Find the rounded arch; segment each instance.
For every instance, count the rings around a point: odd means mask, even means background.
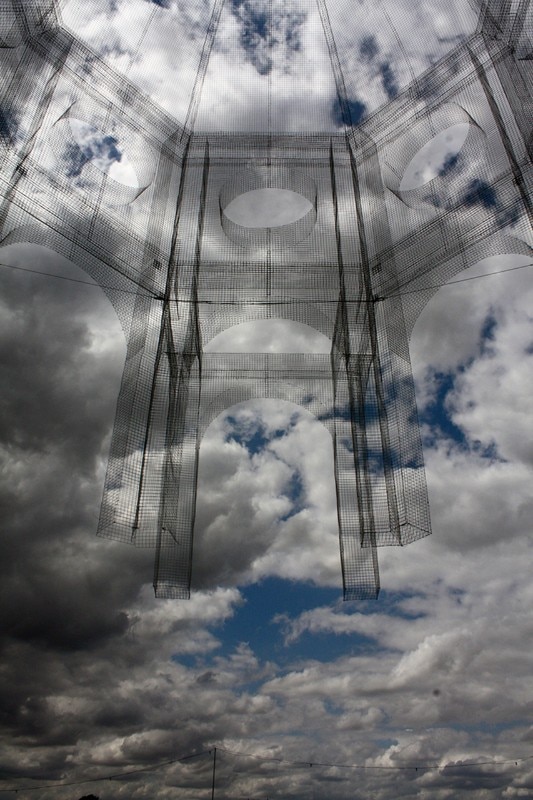
[[[472,364],[478,359],[490,361],[491,343],[500,325],[516,324],[517,335],[508,343],[512,350],[529,325],[519,325],[520,313],[530,297],[532,269],[514,269],[533,263],[532,253],[509,253],[491,254],[471,263],[460,275],[467,278],[486,275],[488,277],[459,284],[447,284],[434,291],[414,324],[410,340],[410,353],[417,389],[419,407],[427,406],[427,399],[439,385],[445,390],[451,375],[468,375]],[[484,397],[484,403],[494,402],[509,383],[501,375],[494,383],[490,393]],[[498,276],[490,277],[491,273],[501,272]]]
[[[111,268],[68,239],[63,234],[48,226],[35,223],[14,227],[0,242],[0,252],[4,248],[16,245],[30,245],[53,253],[62,258],[94,280],[113,307],[122,327],[124,334],[128,336],[137,295],[131,293],[135,290],[135,283]],[[150,298],[147,302],[152,302]]]
[[[495,273],[500,274],[468,282],[444,287],[434,294],[414,326],[410,346],[411,359],[416,380],[418,408],[422,411],[431,438],[454,441],[466,452],[475,453],[486,467],[506,462],[511,469],[530,458],[531,443],[527,434],[530,412],[528,379],[531,347],[530,311],[532,295],[531,268],[516,269],[533,263],[531,256],[516,253],[507,255],[490,255],[471,267],[465,277]],[[483,525],[477,529],[480,542],[486,532]]]
[[[110,290],[106,291],[95,279],[94,284],[85,278],[90,277],[90,272],[79,265],[65,254],[47,245],[32,241],[27,238],[14,236],[5,238],[0,244],[0,260],[9,267],[19,268],[28,275],[43,274],[42,280],[71,282],[75,284],[85,283],[89,284],[87,288],[90,292],[92,286],[98,290],[98,294],[104,297],[106,303],[112,311],[121,328],[122,338],[125,346],[126,338],[123,325],[115,303],[110,296]],[[43,263],[43,268],[39,269],[39,263]],[[47,274],[55,276],[47,278]]]
[[[210,340],[205,352],[244,352],[309,353],[330,353],[332,344],[331,339],[310,325],[285,318],[273,317],[275,318],[254,319],[235,324],[222,330]]]
[[[533,248],[522,239],[498,232],[467,249],[464,253],[460,253],[442,264],[438,268],[411,281],[406,289],[406,294],[402,297],[404,310],[406,329],[410,337],[416,322],[425,307],[436,293],[450,281],[464,271],[491,257],[502,256],[526,256],[533,260]]]
[[[279,305],[246,304],[245,306],[225,307],[219,309],[211,307],[207,310],[201,309],[201,322],[202,338],[205,347],[222,333],[240,325],[248,323],[281,320],[310,328],[331,341],[334,333],[336,307],[335,303],[327,305],[314,302],[305,303],[299,302],[280,302]]]
[[[263,400],[277,402],[292,407],[300,412],[308,414],[319,424],[327,430],[331,437],[333,437],[333,421],[330,413],[326,406],[322,406],[322,415],[319,410],[320,402],[314,408],[310,408],[305,402],[306,398],[302,397],[300,402],[290,398],[291,392],[287,384],[288,391],[266,395],[253,391],[240,392],[243,396],[238,399],[228,390],[220,394],[209,408],[213,413],[209,413],[209,421],[205,418],[201,419],[200,432],[200,439],[203,439],[209,427],[220,417],[236,407]]]
[[[219,415],[229,408],[239,403],[255,400],[277,400],[290,403],[301,408],[314,416],[317,420],[322,423],[333,437],[334,418],[332,413],[333,403],[333,392],[330,379],[320,382],[324,387],[307,385],[302,381],[298,383],[285,380],[261,380],[259,378],[255,381],[233,381],[231,385],[221,391],[212,391],[207,398],[203,397],[199,418],[199,440],[203,438],[208,427]]]

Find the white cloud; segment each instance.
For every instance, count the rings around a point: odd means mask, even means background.
[[[25,783],[80,779],[220,747],[300,762],[299,767],[218,753],[218,786],[229,795],[353,798],[517,798],[531,795],[533,772],[517,759],[531,752],[531,570],[530,275],[527,270],[442,289],[416,325],[412,351],[423,410],[430,411],[438,397],[440,372],[449,378],[448,394],[440,409],[464,434],[461,445],[449,437],[442,418],[428,422],[427,466],[435,535],[409,547],[380,550],[383,592],[377,604],[333,606],[307,600],[299,608],[282,608],[264,643],[252,628],[240,636],[238,625],[249,585],[263,581],[265,595],[248,613],[260,617],[269,578],[286,579],[305,589],[341,588],[330,437],[309,415],[284,404],[265,401],[237,407],[217,418],[203,440],[195,560],[196,588],[189,603],[154,600],[149,584],[152,554],[93,539],[105,454],[124,354],[123,336],[106,299],[92,288],[2,273],[1,326],[3,381],[1,492],[5,501],[2,568],[3,644],[2,689],[4,766]],[[191,797],[210,790],[212,756],[90,788],[112,798]],[[105,25],[117,59],[130,61],[143,24],[154,8],[138,2],[118,5],[119,15],[113,22],[110,3],[98,19],[93,3],[77,4],[98,43]],[[251,331],[236,327],[217,343],[221,348],[307,351],[328,346],[305,329],[268,321]],[[242,105],[233,117],[222,108],[218,119],[240,120],[261,81],[243,56],[233,72],[226,71],[232,55],[222,49],[213,58],[221,79],[219,103],[233,91]],[[396,23],[407,27],[420,20],[417,59],[423,63],[424,16],[436,15],[439,36],[454,36],[447,10],[426,5],[403,15],[406,4],[395,7]],[[331,79],[320,50],[305,103],[317,102],[316,118],[330,124]],[[441,764],[511,758],[507,766],[417,772],[370,769],[428,762]],[[294,90],[287,79],[279,114],[295,128],[302,106],[288,110]],[[134,65],[143,71],[149,59],[161,72],[170,51],[148,53]],[[77,275],[59,261],[33,260],[33,266]],[[307,765],[311,762],[366,765],[366,771]],[[302,33],[307,45],[316,33],[316,11]],[[206,88],[205,120],[219,90]],[[196,4],[191,4],[186,35],[194,34]],[[383,91],[376,72],[368,96]],[[495,320],[490,340],[482,335],[487,319]],[[42,790],[45,800],[57,796],[57,789]],[[171,96],[177,115],[185,103]]]
[[[314,0],[287,3],[276,0],[272,7],[272,31],[261,2],[225,3],[204,81],[198,118],[198,130],[267,130],[294,131],[336,130],[340,123],[335,110],[335,82],[319,13]],[[213,3],[171,0],[166,4],[135,0],[113,2],[70,0],[62,10],[63,21],[100,53],[115,68],[124,72],[161,106],[181,122],[185,120]],[[418,6],[405,2],[388,6],[327,4],[350,102],[360,102],[367,111],[376,109],[475,29],[476,14],[458,0],[445,8],[433,2]],[[363,42],[373,39],[372,57]],[[403,42],[403,53],[399,53],[398,40]]]
[[[199,498],[195,536],[195,575],[201,586],[207,581],[249,581],[271,576],[330,583],[339,579],[339,569],[331,438],[320,423],[291,405],[274,401],[256,401],[252,404],[236,406],[217,419],[205,436],[200,453]],[[255,453],[244,444],[258,434],[267,445],[266,449]]]

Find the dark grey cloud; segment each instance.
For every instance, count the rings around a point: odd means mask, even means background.
[[[201,747],[211,728],[210,702],[203,697],[203,711],[193,702],[187,710],[180,693],[195,685],[197,674],[172,665],[170,655],[194,646],[205,652],[217,645],[190,606],[157,604],[147,587],[148,604],[139,601],[139,588],[150,581],[153,553],[94,539],[105,463],[124,355],[124,339],[114,311],[100,289],[5,269],[0,272],[0,361],[3,381],[1,427],[2,558],[0,562],[0,649],[3,667],[0,694],[4,780],[62,780],[80,758],[94,770],[114,768],[165,758]],[[80,273],[54,254],[23,245],[4,249],[3,258],[13,263],[77,278]],[[211,600],[199,617],[217,619],[217,600]],[[141,628],[147,606],[153,607],[154,622]],[[205,732],[192,731],[190,720],[203,721]],[[180,718],[186,727],[176,734],[176,719]],[[221,605],[220,614],[237,595]],[[166,641],[164,657],[160,646]]]
[[[441,359],[455,397],[449,410],[467,442],[493,435],[506,461],[489,460],[445,435],[434,436],[429,461],[436,532],[434,539],[384,556],[384,582],[398,591],[374,606],[349,614],[314,608],[297,626],[299,611],[292,611],[292,623],[320,659],[282,650],[268,653],[268,664],[255,655],[253,645],[227,643],[223,634],[245,601],[235,586],[258,581],[259,569],[291,568],[294,582],[311,573],[325,585],[338,585],[338,565],[325,564],[324,540],[331,540],[338,559],[336,531],[327,527],[328,468],[311,423],[293,423],[287,435],[273,435],[253,412],[247,436],[232,437],[224,426],[204,447],[198,512],[197,589],[189,603],[154,601],[150,584],[152,553],[93,538],[124,352],[122,333],[110,305],[99,290],[8,271],[0,272],[1,449],[2,555],[0,562],[0,717],[4,784],[71,780],[157,762],[225,743],[231,748],[296,760],[312,759],[387,768],[345,773],[219,755],[219,777],[228,795],[351,798],[423,798],[429,793],[487,800],[521,795],[532,783],[523,764],[506,770],[463,766],[487,755],[523,756],[531,739],[531,704],[527,691],[531,673],[529,553],[531,454],[527,447],[530,388],[523,347],[531,342],[527,282],[522,283],[523,307],[491,328],[490,347],[479,348],[478,335],[487,316],[479,281],[468,304],[457,295],[432,318],[425,362]],[[95,785],[94,794],[110,800],[189,797],[210,790],[212,759]],[[19,263],[53,272],[70,269],[59,259],[28,248]],[[280,23],[277,46],[289,57],[299,47],[299,25]],[[389,770],[417,760],[456,764],[430,774]],[[472,209],[495,213],[483,186],[470,186]],[[263,67],[261,25],[249,34],[259,69]],[[374,41],[361,46],[361,57],[385,64]],[[349,109],[352,124],[365,114],[364,100],[352,98]],[[90,792],[86,785],[63,790],[73,798]],[[342,656],[332,643],[344,635],[347,643]],[[39,791],[44,800],[56,799],[62,790]],[[333,112],[338,125],[348,122],[337,105]],[[466,367],[460,381],[456,376],[459,353]],[[498,382],[503,400],[494,401]]]
[[[134,550],[121,553],[103,543],[96,561],[92,555],[102,477],[123,355],[123,339],[118,321],[100,289],[6,270],[0,273],[0,360],[3,378],[0,425],[2,476],[0,487],[3,509],[3,559],[0,567],[1,583],[2,631],[7,641],[52,651],[89,650],[125,633],[130,621],[120,605],[137,594],[140,576],[135,574],[141,560]],[[44,271],[65,268],[65,261],[27,246],[6,249],[20,260]]]

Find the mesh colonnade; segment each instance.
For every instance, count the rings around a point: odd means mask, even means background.
[[[100,535],[156,549],[155,590],[160,597],[189,597],[200,441],[209,423],[228,406],[254,398],[277,398],[302,405],[325,425],[332,436],[344,594],[347,599],[375,597],[379,590],[377,547],[407,544],[431,532],[408,338],[418,314],[440,285],[487,256],[531,253],[533,7],[528,0],[455,0],[447,4],[320,0],[133,0],[111,3],[104,0],[2,0],[0,7],[1,246],[29,242],[49,247],[84,269],[103,288],[117,312],[128,342],[99,525]],[[309,325],[331,340],[331,353],[220,353],[207,347],[218,334],[246,321],[277,319]],[[253,193],[276,205],[282,197],[298,198],[303,212],[280,225],[233,217],[228,208],[238,198]],[[423,177],[408,174],[425,159],[439,165]],[[127,177],[126,153],[136,180]]]

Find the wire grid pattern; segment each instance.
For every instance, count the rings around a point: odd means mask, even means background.
[[[173,27],[188,78],[178,85],[174,106],[179,122],[143,93],[142,48],[165,35],[163,11],[147,4],[145,24],[127,33],[131,59],[121,75],[102,55],[102,41],[83,42],[63,26],[56,2],[4,0],[0,28],[1,246],[28,242],[49,247],[81,266],[108,293],[129,341],[99,522],[100,535],[156,549],[154,588],[160,597],[189,597],[199,450],[204,430],[226,407],[253,398],[278,398],[303,405],[325,425],[332,435],[344,595],[347,600],[375,597],[379,591],[378,546],[407,544],[430,533],[429,510],[407,337],[423,307],[441,284],[483,258],[506,253],[531,254],[533,13],[529,1],[510,7],[502,0],[457,2],[458,38],[435,65],[422,64],[410,42],[429,34],[425,23],[407,36],[393,3],[374,4],[365,25],[380,31],[378,39],[358,38],[359,62],[355,57],[354,3],[311,0],[265,3],[265,34],[260,52],[247,52],[249,87],[256,100],[228,117],[237,134],[217,127],[215,80],[224,53],[244,50],[234,25],[237,6],[220,0],[203,5],[194,19],[195,38],[187,38],[186,25]],[[214,337],[240,323],[268,319],[289,320],[311,326],[331,340],[331,354],[215,353],[204,350]],[[224,211],[237,196],[264,188],[296,191],[311,207],[298,221],[278,227],[250,227],[233,222]],[[413,157],[439,133],[460,125],[468,132],[460,151],[430,179],[410,187],[402,180]],[[402,64],[393,87],[385,63],[381,61],[381,89],[370,93],[364,114],[355,101],[367,58],[393,41],[398,45]],[[315,43],[308,69],[319,64],[334,104],[310,104],[300,39],[305,22]],[[108,166],[127,153],[135,169],[136,187],[112,178]],[[93,145],[79,144],[74,135],[77,120],[90,127]],[[71,0],[68,19],[83,22],[83,3]],[[286,103],[288,85],[296,86],[293,104]],[[108,159],[107,167],[97,160],[101,150]]]

